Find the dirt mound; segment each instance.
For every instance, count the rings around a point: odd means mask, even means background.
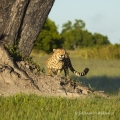
[[[25,93],[41,95],[54,96],[74,97],[88,96],[89,94],[93,94],[97,92],[95,92],[90,88],[88,88],[79,84],[78,83],[71,80],[66,80],[66,79],[59,76],[53,76],[55,77],[47,76],[41,72],[40,71],[38,75],[37,68],[33,65],[31,64],[27,61],[21,61],[16,63],[2,47],[0,47],[0,87],[0,95],[8,96],[11,95],[21,93],[19,92]]]

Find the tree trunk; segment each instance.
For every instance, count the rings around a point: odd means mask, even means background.
[[[28,57],[34,45],[34,43],[49,13],[52,7],[55,0],[0,0],[0,39],[2,39],[3,43],[9,45],[17,45],[19,50],[22,54],[24,57]]]
[[[37,78],[34,73],[34,69],[35,71],[37,70],[33,64],[32,68],[30,64],[29,66],[29,62],[21,61],[17,61],[11,57],[8,50],[5,45],[12,46],[16,45],[17,46],[19,51],[22,53],[23,57],[28,57],[31,52],[32,49],[35,41],[42,28],[43,25],[52,7],[55,0],[0,0],[0,90],[2,89],[1,86],[9,84],[8,88],[11,85],[25,85],[28,80],[29,82],[29,86],[31,86],[32,85],[34,89],[40,90],[36,83],[35,84],[35,80],[39,79]]]

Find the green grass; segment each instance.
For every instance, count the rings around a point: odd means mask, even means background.
[[[107,119],[114,120],[119,120],[120,116],[119,111],[120,113],[120,103],[119,105],[120,99],[120,95],[114,96],[113,96],[110,98],[105,98],[97,96],[90,97],[86,98],[82,98],[70,99],[59,97],[46,97],[34,95],[30,95],[18,94],[18,95],[7,97],[0,97],[0,120],[69,120],[98,120],[96,119],[103,120],[109,120]]]
[[[114,45],[110,45],[100,46],[96,46],[89,48],[80,48],[75,51],[67,51],[70,52],[72,54],[74,55],[72,56],[77,56],[78,58],[78,56],[85,59],[94,59],[92,58],[97,59],[109,59],[107,60],[112,59],[119,59],[120,61],[120,44],[116,44]]]

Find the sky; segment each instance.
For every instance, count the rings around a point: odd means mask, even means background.
[[[93,33],[99,33],[105,36],[107,36],[109,41],[113,44],[117,43],[120,44],[120,0],[55,0],[55,2],[50,12],[48,17],[53,21],[55,22],[55,23],[58,27],[58,31],[60,32],[62,28],[62,25],[67,22],[70,21],[73,23],[75,22],[75,19],[80,19],[84,21],[86,25],[85,28],[86,29],[90,32]]]

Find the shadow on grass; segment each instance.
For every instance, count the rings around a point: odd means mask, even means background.
[[[112,94],[118,94],[119,91],[120,93],[120,77],[114,77],[100,76],[94,76],[89,78],[83,77],[80,78],[76,77],[71,77],[75,80],[80,80],[78,81],[82,82],[83,85],[88,86],[88,84],[90,84],[92,88],[93,88],[98,91],[104,91],[105,93]]]

